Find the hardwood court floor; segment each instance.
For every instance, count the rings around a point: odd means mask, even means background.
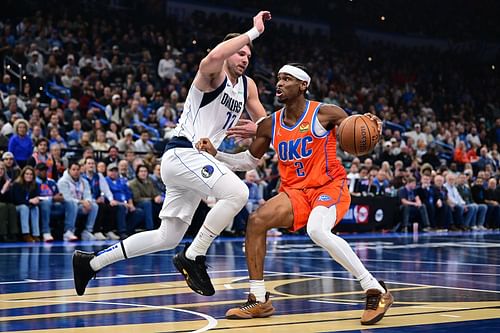
[[[85,296],[77,297],[73,288],[71,256],[74,249],[96,251],[111,243],[96,242],[39,244],[0,244],[0,332],[192,332],[214,331],[225,332],[432,332],[500,332],[500,232],[465,233],[416,235],[390,234],[374,234],[345,236],[367,267],[377,278],[385,280],[395,298],[395,304],[379,324],[369,327],[360,325],[359,321],[364,303],[360,285],[325,253],[307,238],[298,236],[269,239],[265,271],[267,284],[277,311],[271,318],[237,321],[224,319],[224,313],[229,308],[244,303],[248,286],[242,239],[221,239],[213,244],[208,255],[209,271],[216,288],[216,294],[209,298],[192,293],[170,262],[175,251],[162,252],[118,263],[104,269],[90,283]]]

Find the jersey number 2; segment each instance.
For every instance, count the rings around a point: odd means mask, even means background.
[[[223,127],[224,130],[231,128],[236,118],[237,114],[235,114],[231,112],[227,112],[227,118]]]
[[[294,165],[297,168],[296,171],[298,177],[304,177],[306,175],[303,169],[304,169],[303,163],[301,162],[295,162]]]

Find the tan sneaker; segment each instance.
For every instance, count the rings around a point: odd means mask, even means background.
[[[229,309],[226,313],[226,319],[245,319],[258,318],[269,317],[275,312],[275,308],[271,305],[273,304],[269,298],[270,294],[268,291],[265,296],[266,301],[263,303],[257,301],[254,295],[250,293],[248,296],[248,299],[246,303],[239,307]]]
[[[390,292],[387,289],[383,281],[378,281],[386,291],[386,293],[382,293],[377,289],[370,289],[366,291],[366,301],[365,310],[361,318],[361,324],[366,325],[372,325],[376,323],[382,319],[387,311],[393,303],[394,299]]]

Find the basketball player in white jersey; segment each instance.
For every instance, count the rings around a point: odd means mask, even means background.
[[[214,295],[214,288],[206,271],[205,255],[214,238],[230,224],[235,216],[245,205],[248,199],[248,188],[238,177],[223,164],[207,153],[198,151],[194,146],[201,138],[210,138],[216,147],[220,145],[229,129],[235,127],[245,108],[254,122],[265,117],[266,113],[258,98],[258,92],[255,82],[244,75],[251,56],[252,41],[264,32],[264,22],[271,19],[270,13],[262,10],[253,19],[253,28],[243,34],[230,34],[201,61],[197,74],[189,91],[179,123],[175,130],[175,135],[168,143],[161,162],[161,177],[166,186],[166,197],[160,214],[161,224],[157,230],[147,231],[135,234],[120,242],[96,254],[76,251],[73,256],[74,283],[78,295],[83,295],[88,282],[102,268],[118,261],[151,253],[175,248],[181,241],[191,222],[195,211],[203,197],[212,196],[219,200],[207,215],[203,224],[192,243],[174,257],[174,264],[184,276],[189,287],[201,295]],[[247,124],[230,134],[255,134],[256,126]]]

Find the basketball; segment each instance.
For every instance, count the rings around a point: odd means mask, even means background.
[[[352,115],[343,120],[339,126],[337,132],[337,139],[342,150],[356,156],[362,156],[370,153],[378,142],[379,138],[378,126],[376,121],[371,119],[365,115]]]

